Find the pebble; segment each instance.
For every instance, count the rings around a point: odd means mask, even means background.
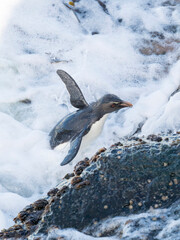
[[[79,183],[74,186],[75,189],[77,190],[88,185],[90,185],[90,181],[89,180],[85,180],[85,181]]]
[[[83,171],[85,168],[89,166],[89,158],[85,158],[85,159],[79,162],[75,165],[74,170],[75,175],[80,175]]]
[[[77,184],[78,183],[83,181],[83,178],[78,176],[74,177],[71,181],[71,185],[73,185],[73,186]]]
[[[50,191],[46,194],[49,196],[55,196],[59,189],[57,188],[52,188],[54,189],[50,189]]]
[[[67,173],[64,177],[64,179],[68,179],[66,180],[70,179],[70,178],[75,176],[75,174],[73,173]]]
[[[147,139],[152,141],[161,142],[162,141],[162,137],[152,134],[148,136]]]

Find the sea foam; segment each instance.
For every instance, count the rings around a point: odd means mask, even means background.
[[[13,0],[7,0],[0,4],[2,12],[0,30],[0,92],[0,167],[0,228],[8,227],[12,224],[12,220],[23,207],[39,197],[44,196],[49,188],[56,185],[63,175],[72,170],[73,166],[78,159],[74,160],[72,164],[64,167],[58,166],[63,158],[62,153],[50,150],[48,133],[59,120],[67,114],[76,110],[70,105],[69,96],[64,85],[56,74],[56,69],[62,69],[68,72],[76,80],[88,102],[95,101],[107,93],[113,93],[125,100],[133,103],[133,108],[122,110],[115,114],[111,114],[106,121],[102,134],[83,156],[91,156],[99,147],[108,146],[117,141],[122,137],[133,135],[141,125],[139,135],[179,130],[180,100],[180,93],[172,94],[180,84],[180,63],[176,46],[179,33],[178,27],[170,28],[169,24],[173,22],[176,26],[180,23],[179,6],[169,6],[163,5],[163,1],[137,0],[139,1],[122,0],[106,1],[106,10],[99,5],[97,1],[91,0],[87,1],[82,0],[74,4],[78,11],[74,12],[65,6],[69,1],[49,0]],[[163,36],[169,41],[175,41],[172,45],[175,49],[165,54],[155,54],[145,55],[140,52],[151,39],[152,32],[159,32],[163,34],[153,37],[158,41]],[[28,98],[32,103],[26,104],[21,101]]]

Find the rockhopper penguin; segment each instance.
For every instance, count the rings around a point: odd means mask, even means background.
[[[70,142],[70,148],[67,155],[62,162],[61,166],[66,164],[70,162],[74,159],[77,154],[80,147],[82,141],[89,136],[93,138],[100,134],[107,116],[110,113],[126,107],[132,107],[131,103],[123,101],[120,98],[113,94],[107,94],[101,98],[97,101],[90,104],[87,103],[80,89],[73,78],[69,74],[62,70],[57,70],[57,73],[61,79],[65,84],[68,91],[70,95],[70,102],[74,107],[80,109],[66,116],[61,120],[60,120],[50,133],[50,145],[52,149],[57,148],[64,143]]]

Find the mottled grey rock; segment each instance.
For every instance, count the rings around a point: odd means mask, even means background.
[[[124,142],[119,144],[115,144],[107,150],[102,149],[94,156],[89,160],[81,161],[75,168],[75,174],[70,174],[68,179],[63,179],[60,184],[56,187],[56,192],[45,199],[49,202],[41,200],[40,202],[36,201],[27,212],[25,208],[23,215],[17,223],[23,226],[23,229],[28,231],[27,235],[34,232],[33,236],[37,236],[42,233],[47,235],[48,229],[55,227],[62,228],[74,228],[81,230],[88,226],[93,225],[94,223],[109,217],[122,216],[126,216],[131,214],[144,212],[150,208],[164,208],[168,207],[177,200],[180,199],[180,141],[179,134],[173,136],[169,136],[166,142],[167,136],[163,137],[161,142],[145,141],[139,138]],[[76,173],[77,168],[82,166],[81,171]],[[27,219],[31,219],[30,224],[27,224]],[[37,206],[37,202],[40,206],[40,210]]]
[[[63,228],[67,228],[72,227],[81,230],[89,224],[101,220],[110,216],[112,217],[117,216],[143,212],[147,210],[151,207],[156,208],[161,208],[168,207],[180,197],[180,145],[178,139],[169,145],[165,143],[161,144],[154,144],[150,143],[142,144],[138,143],[128,147],[117,146],[108,150],[100,155],[98,160],[90,165],[81,175],[81,183],[88,181],[89,184],[80,185],[76,189],[76,184],[70,185],[68,190],[60,199],[56,199],[51,205],[49,209],[43,216],[43,221],[40,225],[38,231],[45,232],[48,227],[54,225]]]

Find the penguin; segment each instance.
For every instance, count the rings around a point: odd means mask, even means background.
[[[134,106],[130,103],[122,100],[117,96],[113,94],[107,94],[105,95],[95,102],[88,104],[83,95],[79,87],[73,78],[69,74],[62,70],[57,70],[57,73],[61,79],[64,83],[69,93],[70,97],[70,101],[73,106],[78,109],[78,110],[69,114],[60,120],[55,126],[50,133],[50,145],[52,149],[57,149],[65,143],[70,143],[70,148],[66,156],[60,165],[62,166],[67,164],[73,160],[77,154],[81,144],[84,139],[89,139],[95,138],[100,134],[107,116],[111,113],[127,107],[131,107]]]

